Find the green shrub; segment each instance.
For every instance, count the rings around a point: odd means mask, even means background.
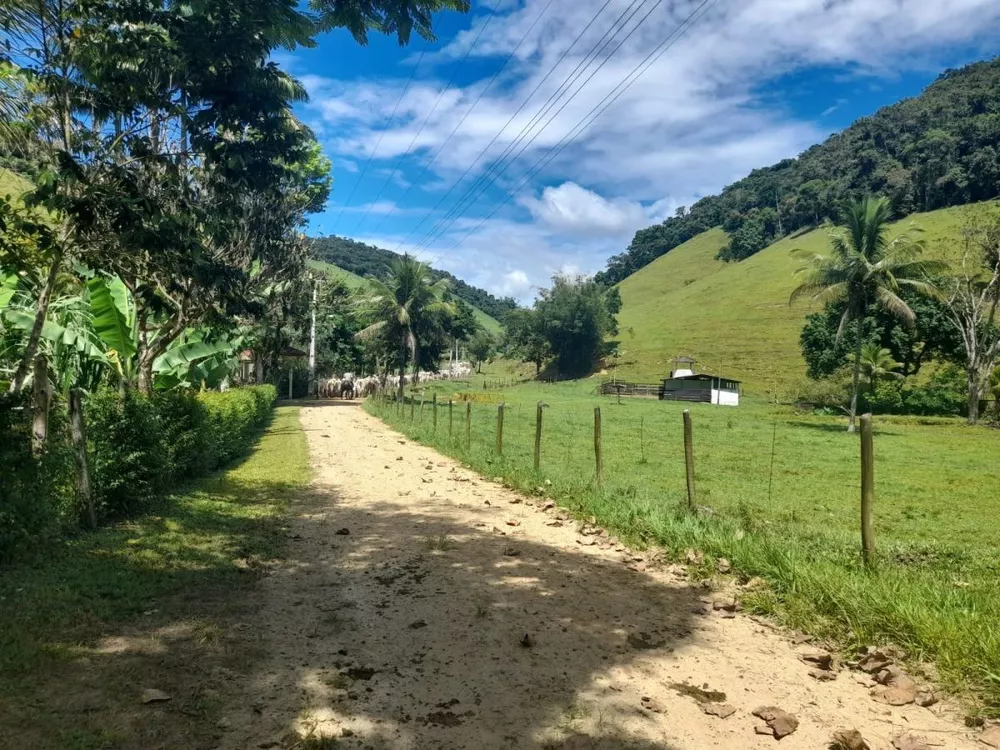
[[[967,406],[966,386],[964,376],[957,367],[949,365],[938,370],[926,384],[905,390],[903,396],[904,403],[903,412],[909,414],[939,416],[960,415],[964,413]]]
[[[243,455],[250,449],[259,430],[265,425],[277,396],[275,387],[271,385],[261,385],[231,390],[224,393],[208,392],[198,394],[197,398],[204,414],[203,443],[201,447],[204,471],[211,471]]]
[[[185,391],[166,391],[155,393],[153,401],[159,419],[167,453],[168,474],[172,477],[199,476],[211,470],[210,462],[206,459],[206,438],[205,431],[206,411],[201,401],[194,393]]]
[[[161,491],[170,475],[169,457],[170,453],[156,406],[152,400],[134,391],[119,392],[104,390],[87,398],[85,409],[89,455],[98,514],[101,518],[118,517],[139,510],[146,505]]]
[[[100,521],[143,511],[158,496],[178,482],[202,476],[247,453],[268,420],[277,395],[274,386],[267,385],[235,389],[224,393],[162,392],[150,399],[136,392],[101,391],[85,399],[85,415],[94,498]],[[0,484],[0,560],[7,559],[28,542],[75,529],[83,515],[75,500],[75,471],[63,404],[53,405],[46,451],[37,458],[31,455],[31,413],[28,395],[0,395],[0,465],[3,469],[3,480]]]
[[[865,392],[863,400],[868,409],[877,414],[897,414],[905,412],[904,393],[897,380],[884,379],[876,382],[873,389]]]
[[[69,519],[75,519],[72,455],[64,438],[65,422],[58,408],[53,408],[50,418],[50,438],[42,455],[36,458],[31,453],[31,421],[30,400],[26,394],[9,395],[3,392],[0,396],[0,466],[2,473],[0,484],[0,561],[8,559],[26,543],[58,532]]]

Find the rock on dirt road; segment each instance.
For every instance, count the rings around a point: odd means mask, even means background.
[[[580,544],[575,522],[552,525],[552,514],[428,449],[405,440],[352,403],[319,403],[301,408],[315,474],[311,489],[291,511],[289,558],[263,582],[254,614],[238,630],[264,654],[236,702],[226,708],[221,748],[292,747],[304,737],[336,737],[338,747],[422,750],[433,748],[630,748],[645,749],[772,748],[780,741],[755,732],[761,721],[751,713],[760,706],[778,706],[799,720],[795,732],[781,740],[780,748],[825,748],[836,731],[855,728],[873,748],[887,748],[901,731],[931,736],[957,750],[977,747],[970,733],[936,707],[892,706],[874,701],[856,680],[819,681],[810,676],[789,639],[739,613],[719,613],[704,606],[706,592],[674,574],[634,565],[633,555],[612,544]],[[705,713],[706,701],[726,708]]]

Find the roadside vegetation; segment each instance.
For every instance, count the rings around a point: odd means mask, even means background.
[[[151,686],[172,692],[178,710],[163,719],[171,726],[158,728],[181,743],[199,735],[206,741],[215,729],[214,711],[219,703],[204,679],[213,664],[237,671],[248,668],[252,654],[227,654],[223,633],[268,563],[281,555],[286,540],[281,521],[287,507],[302,491],[309,479],[307,447],[295,407],[280,407],[252,453],[224,472],[177,487],[142,515],[47,546],[3,569],[0,581],[0,721],[5,739],[20,747],[96,748],[111,746],[142,735],[133,725],[140,689]],[[80,695],[102,710],[92,714],[79,709]],[[114,647],[115,637],[135,639],[135,648]],[[158,721],[147,712],[137,720],[146,724]],[[172,685],[186,685],[184,693],[172,691]]]

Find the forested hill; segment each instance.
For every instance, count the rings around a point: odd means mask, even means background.
[[[883,108],[800,155],[752,172],[747,177],[725,188],[720,195],[708,196],[662,223],[638,231],[626,251],[613,257],[597,279],[609,284],[617,283],[675,247],[712,227],[723,226],[730,238],[718,254],[721,260],[742,260],[762,250],[777,239],[805,227],[817,226],[826,217],[836,218],[837,207],[848,195],[867,192],[889,196],[897,219],[912,213],[994,198],[1000,193],[1000,58],[944,72],[920,96]]]
[[[399,256],[392,251],[336,236],[318,238],[310,238],[311,253],[315,258],[335,265],[360,276],[374,276],[382,279],[388,272],[391,261]],[[445,271],[430,269],[434,279],[447,278],[456,297],[481,310],[501,322],[509,311],[517,307],[516,301],[511,298],[498,298],[484,290],[470,285]]]

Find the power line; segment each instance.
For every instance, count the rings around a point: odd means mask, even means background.
[[[427,247],[470,207],[482,194],[524,151],[546,128],[551,122],[551,118],[513,158],[505,163],[508,157],[551,109],[572,87],[583,73],[600,55],[608,45],[628,23],[648,0],[633,0],[587,52],[514,139],[464,193],[446,214],[437,221],[430,231],[418,244],[418,249]],[[579,93],[579,89],[566,101],[566,105]],[[656,6],[664,1],[657,0]],[[603,61],[597,70],[604,65]],[[465,203],[471,197],[471,202]]]
[[[367,209],[351,233],[356,234],[369,215],[373,207],[379,200],[394,174],[398,172],[404,158],[411,150],[432,116],[437,109],[445,94],[451,87],[461,66],[469,56],[495,15],[497,8],[503,0],[497,0],[472,43],[467,49],[461,60],[455,65],[451,76],[447,83],[442,89],[432,108],[425,118],[423,122],[406,149],[400,155],[376,196],[374,200],[370,201]]]
[[[341,219],[346,208],[352,199],[363,179],[372,161],[380,146],[386,131],[391,124],[402,101],[409,89],[419,68],[425,54],[429,46],[429,42],[425,41],[424,45],[409,78],[394,107],[385,127],[381,132],[375,147],[369,155],[367,160],[345,203],[342,206],[337,218],[336,224],[339,226]]]
[[[572,49],[608,6],[612,0],[606,0],[602,6],[536,86],[522,102],[518,108],[511,116],[505,124],[457,180],[424,217],[396,247],[396,253],[428,218],[430,214],[437,210],[452,192],[464,179],[516,117],[524,108],[534,95],[558,67]]]
[[[508,55],[501,66],[496,70],[487,85],[482,89],[473,103],[456,125],[442,144],[435,150],[434,154],[424,165],[417,178],[413,180],[396,202],[401,203],[405,198],[420,181],[437,158],[458,131],[486,93],[510,61],[555,0],[549,0],[536,17],[518,43]],[[387,217],[383,217],[373,230],[374,234],[384,223]]]
[[[611,52],[590,74],[587,78],[559,107],[542,126],[518,151],[509,161],[491,175],[489,170],[477,181],[462,200],[457,203],[449,214],[452,220],[445,222],[439,222],[441,229],[434,229],[420,244],[421,248],[428,246],[446,232],[454,222],[473,206],[489,187],[495,184],[497,179],[525,152],[610,60],[663,2],[665,0],[657,0],[654,4]],[[599,52],[606,48],[608,44],[624,28],[623,24],[603,45]],[[641,4],[635,8],[626,20],[627,24],[647,0],[642,0]],[[582,72],[574,79],[573,84],[581,76]],[[466,204],[459,209],[462,202]],[[589,61],[584,69],[590,65]]]
[[[704,15],[715,0],[702,0],[701,4],[662,42],[613,89],[572,129],[556,144],[556,148],[536,164],[506,196],[493,210],[472,227],[450,247],[431,261],[436,263],[449,254],[498,212],[523,187],[566,148],[578,134],[587,128],[609,108],[658,60]]]

